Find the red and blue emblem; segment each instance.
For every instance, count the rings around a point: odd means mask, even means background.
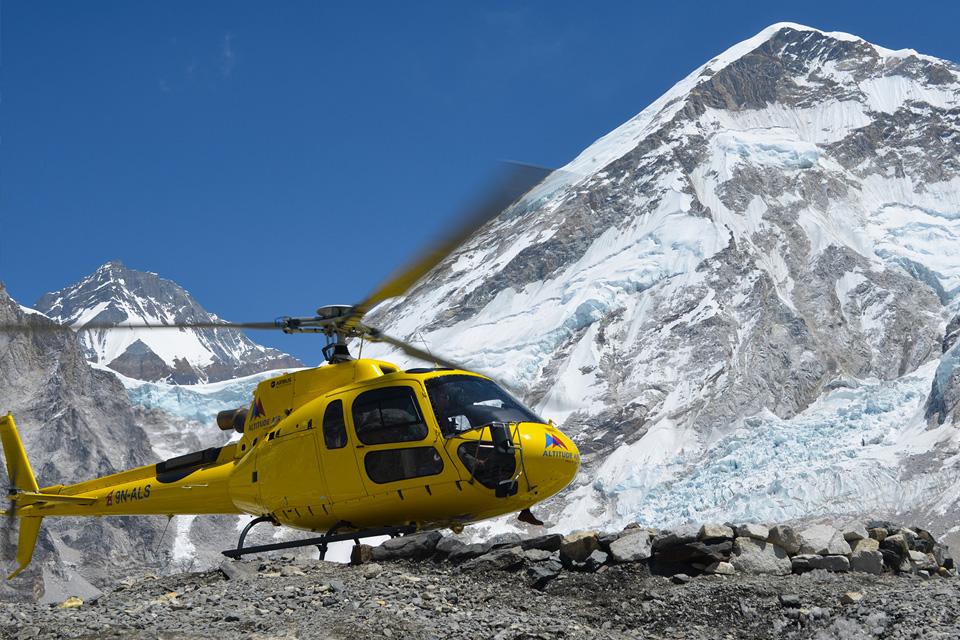
[[[568,448],[559,438],[547,433],[546,438],[545,450],[548,450],[558,448],[564,450],[568,450]]]

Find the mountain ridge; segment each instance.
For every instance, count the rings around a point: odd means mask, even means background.
[[[932,363],[941,360],[946,322],[958,312],[960,271],[960,66],[908,50],[892,51],[851,36],[778,23],[708,62],[631,120],[598,141],[471,240],[401,299],[374,309],[375,322],[393,335],[410,336],[417,330],[439,352],[524,389],[527,400],[575,434],[593,479],[564,498],[567,518],[580,524],[636,517],[641,498],[653,491],[670,494],[665,511],[652,514],[654,525],[683,519],[688,496],[670,493],[668,486],[717,453],[712,445],[731,437],[755,418],[774,431],[841,407],[830,399],[846,382],[860,389],[857,403],[887,395],[912,403],[919,387],[931,393]],[[884,412],[885,419],[907,420],[864,451],[851,450],[864,483],[897,476],[888,456],[920,446],[956,448],[955,426],[947,420],[936,444],[914,432],[929,427],[918,402],[916,410]],[[784,496],[790,517],[837,499],[828,489],[820,505],[800,495]],[[844,474],[843,461],[824,451],[820,471],[827,478]],[[801,491],[771,477],[755,478],[772,491]],[[936,471],[947,486],[958,480],[952,461]],[[881,426],[861,422],[865,440],[876,438]],[[378,345],[377,356],[405,358]]]
[[[172,329],[167,331],[149,330],[95,330],[81,333],[81,343],[88,358],[133,378],[151,381],[166,380],[181,384],[219,381],[269,370],[304,366],[299,360],[282,352],[256,344],[240,332],[220,329]],[[79,281],[60,290],[46,294],[37,301],[35,308],[55,321],[77,327],[89,322],[145,322],[158,325],[179,322],[215,322],[220,318],[205,310],[185,289],[155,273],[130,269],[118,261],[110,261]]]

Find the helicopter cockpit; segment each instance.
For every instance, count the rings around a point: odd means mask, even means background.
[[[467,375],[447,375],[426,380],[426,385],[433,409],[443,433],[448,438],[467,431],[495,423],[511,423],[528,422],[543,423],[544,421],[492,381],[484,378]]]

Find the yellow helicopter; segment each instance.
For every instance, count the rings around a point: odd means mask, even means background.
[[[327,336],[324,366],[274,377],[260,382],[248,407],[219,412],[218,427],[241,433],[238,441],[76,484],[39,487],[10,413],[0,418],[0,433],[10,482],[8,515],[20,518],[16,576],[30,563],[44,516],[247,514],[256,516],[241,533],[237,547],[223,552],[229,557],[300,546],[318,546],[322,557],[331,542],[449,527],[458,532],[465,524],[517,511],[522,521],[541,525],[529,508],[565,488],[579,470],[580,456],[574,441],[522,404],[489,377],[465,369],[363,323],[364,315],[379,302],[401,295],[484,224],[542,180],[547,171],[518,164],[460,228],[357,305],[325,306],[309,317],[284,317],[268,323],[191,323],[160,325],[91,323],[77,328],[51,324],[45,330],[214,328],[275,329],[290,333],[319,333]],[[386,361],[352,358],[346,343],[356,338],[386,343],[437,367],[404,370]],[[248,531],[260,521],[323,534],[317,537],[256,546],[243,546]],[[0,331],[37,331],[37,326],[1,325]]]

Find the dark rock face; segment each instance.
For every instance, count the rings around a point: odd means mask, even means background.
[[[164,380],[180,384],[225,380],[268,370],[304,366],[298,360],[281,352],[258,345],[239,332],[213,329],[141,333],[139,339],[129,339],[124,332],[93,331],[85,333],[81,338],[86,358],[102,363],[127,376],[148,381]],[[61,323],[112,322],[145,322],[159,324],[178,322],[213,322],[218,318],[205,310],[180,286],[155,274],[131,269],[118,262],[109,262],[82,280],[59,291],[46,294],[37,301],[35,308]],[[174,338],[173,344],[162,345]]]
[[[156,461],[146,434],[137,425],[134,411],[122,386],[113,375],[89,367],[73,333],[40,331],[31,333],[0,334],[0,396],[5,404],[0,410],[13,413],[40,486],[73,483]],[[32,565],[15,580],[0,583],[0,599],[42,598],[46,592],[59,592],[64,584],[89,582],[102,586],[130,572],[159,565],[167,561],[170,539],[160,542],[164,519],[131,517],[123,518],[45,518]],[[47,318],[23,312],[0,285],[0,323],[51,324]],[[0,483],[6,486],[6,470],[3,466]]]

